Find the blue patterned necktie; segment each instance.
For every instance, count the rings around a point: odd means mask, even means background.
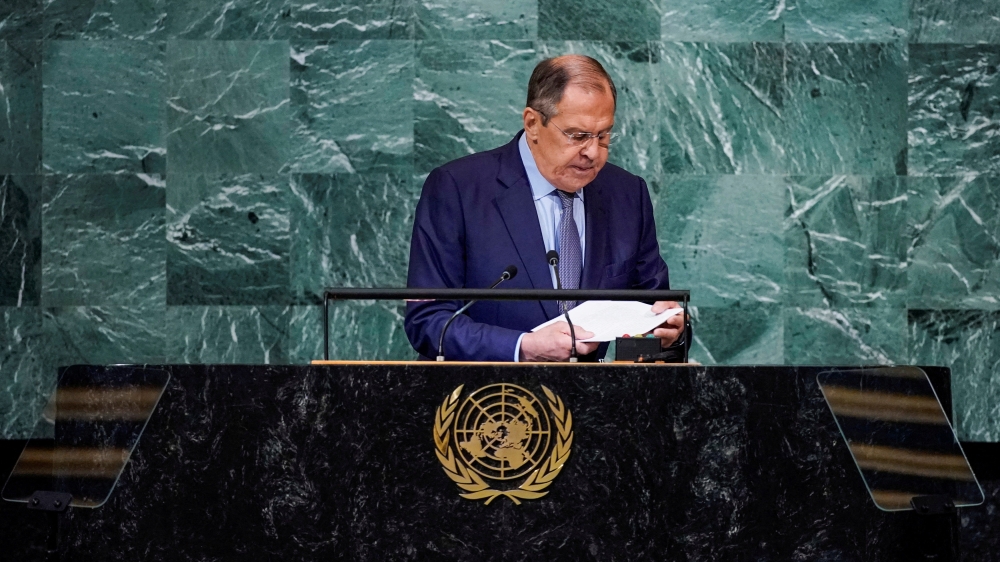
[[[559,279],[563,289],[579,289],[582,269],[582,255],[579,232],[573,214],[575,194],[557,190],[562,204],[562,216],[558,227],[559,231],[559,250],[560,258]],[[562,306],[568,311],[577,305],[577,301],[562,301]]]

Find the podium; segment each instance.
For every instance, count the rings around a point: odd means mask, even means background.
[[[875,560],[958,559],[950,541],[958,517],[882,511],[874,505],[816,380],[828,367],[746,367],[607,364],[333,363],[304,366],[182,365],[151,367],[169,372],[169,383],[107,502],[97,509],[72,509],[61,515],[54,547],[60,560],[288,559],[299,560]],[[9,503],[2,510],[8,551],[34,559],[47,518]],[[949,372],[928,366],[925,370],[950,414]]]

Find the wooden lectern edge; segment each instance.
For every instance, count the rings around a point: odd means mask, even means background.
[[[600,362],[577,363],[573,364],[566,362],[559,363],[549,362],[483,362],[461,361],[374,361],[348,360],[311,360],[310,365],[370,365],[387,366],[394,365],[427,366],[433,365],[448,366],[509,366],[520,365],[541,366],[570,365],[582,367],[589,366],[629,365],[633,366],[637,365],[648,366],[652,365],[659,366],[679,366],[684,367],[703,366],[698,362],[680,363],[635,363],[631,361]]]

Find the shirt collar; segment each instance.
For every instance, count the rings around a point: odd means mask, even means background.
[[[536,163],[527,143],[526,137],[526,133],[522,133],[518,143],[520,156],[526,172],[532,192],[533,200],[536,201],[553,193],[556,189],[539,171]],[[583,188],[577,192],[581,200],[583,199]]]

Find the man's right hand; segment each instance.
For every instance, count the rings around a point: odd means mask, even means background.
[[[519,360],[530,362],[565,361],[569,358],[571,343],[569,325],[565,322],[557,322],[535,332],[526,333],[521,341]],[[576,348],[578,355],[584,355],[594,352],[601,342],[582,342],[578,340],[593,337],[593,333],[585,330],[579,326],[574,325],[575,334],[577,339]]]

